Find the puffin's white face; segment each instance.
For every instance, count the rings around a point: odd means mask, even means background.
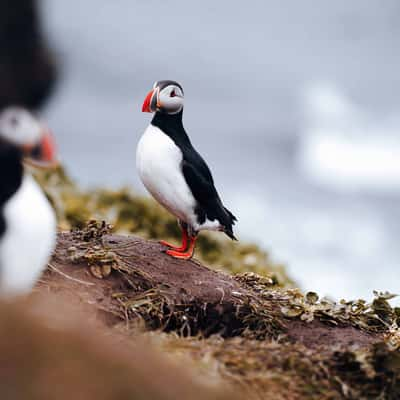
[[[157,111],[169,114],[175,114],[179,112],[183,109],[184,101],[184,95],[182,87],[177,82],[173,81],[166,80],[164,81],[158,81],[153,85],[153,89],[149,92],[144,101],[142,108],[142,112],[155,112]]]
[[[0,136],[8,142],[20,147],[31,145],[33,146],[40,142],[42,134],[43,127],[35,117],[25,109],[17,107],[10,107],[0,113]]]
[[[46,126],[45,126],[27,110],[19,107],[9,107],[0,113],[0,139],[19,148],[22,152],[27,161],[34,165],[46,167],[56,165],[55,150],[55,146],[52,136]]]

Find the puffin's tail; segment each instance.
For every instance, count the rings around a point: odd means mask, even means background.
[[[233,230],[233,226],[237,220],[237,219],[233,214],[231,211],[229,211],[225,206],[224,209],[227,214],[229,221],[229,222],[224,225],[224,232],[227,236],[233,240],[237,241],[238,240],[234,235]]]

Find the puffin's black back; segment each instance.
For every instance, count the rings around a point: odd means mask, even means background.
[[[4,141],[0,140],[0,169],[1,173],[0,184],[0,238],[6,229],[6,225],[3,212],[5,204],[19,188],[21,184],[23,175],[22,155],[18,149]]]
[[[198,152],[194,149],[184,128],[182,120],[183,109],[178,114],[169,114],[156,112],[151,123],[153,125],[159,128],[172,139],[181,151],[183,156],[182,166],[182,172],[187,183],[193,195],[197,202],[197,206],[195,210],[199,224],[205,223],[206,218],[212,221],[217,219],[224,228],[224,232],[232,239],[236,240],[232,227],[237,219],[223,204],[215,187],[211,172],[207,164]]]

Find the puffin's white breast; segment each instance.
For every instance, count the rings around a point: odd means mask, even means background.
[[[137,147],[136,162],[138,171],[143,184],[156,200],[181,220],[193,225],[197,219],[194,213],[196,202],[189,187],[186,182],[181,169],[181,165],[183,156],[181,151],[170,138],[157,127],[150,125],[146,130],[139,142]]]
[[[39,186],[30,175],[25,175],[19,189],[10,200],[6,203],[3,211],[6,224],[6,230],[0,242],[0,294],[22,294],[30,291],[44,269],[55,246],[56,236],[56,221],[54,212]]]

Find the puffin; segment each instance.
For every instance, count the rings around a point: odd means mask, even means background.
[[[37,167],[46,168],[53,167],[57,164],[55,146],[49,129],[28,111],[20,107],[9,107],[0,112],[0,162],[2,173],[0,179],[0,296],[17,296],[29,293],[45,268],[55,246],[56,236],[56,219],[54,211],[42,190],[31,175],[25,171],[24,163]]]
[[[221,231],[233,240],[237,240],[233,231],[233,226],[238,219],[224,205],[216,189],[210,169],[202,157],[193,146],[183,124],[184,92],[182,87],[178,82],[170,80],[162,80],[154,83],[153,88],[146,96],[142,108],[142,112],[154,113],[151,122],[138,142],[136,156],[136,165],[141,181],[150,194],[166,209],[175,216],[182,231],[182,242],[180,246],[176,246],[164,241],[159,242],[167,248],[165,252],[172,257],[180,259],[189,259],[193,256],[196,240],[200,231],[204,230]]]

